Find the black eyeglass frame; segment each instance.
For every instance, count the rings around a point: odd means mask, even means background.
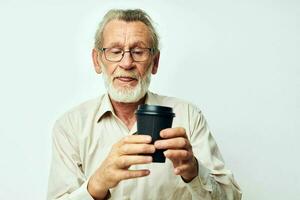
[[[129,52],[132,59],[136,62],[143,62],[147,60],[148,59],[141,61],[136,61],[132,55],[132,52],[131,51],[135,50],[135,48],[127,50],[123,50],[123,49],[120,48],[120,50],[122,50],[122,57],[117,61],[115,61],[107,59],[107,57],[105,51],[108,49],[113,49],[111,48],[99,48],[99,50],[103,52],[106,60],[107,60],[111,62],[120,62],[123,58],[126,52]],[[139,49],[143,49],[143,50],[147,49],[149,50],[151,54],[153,54],[155,49],[153,48],[137,48]]]

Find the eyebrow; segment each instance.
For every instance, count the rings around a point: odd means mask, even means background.
[[[123,45],[121,43],[117,42],[113,42],[108,45],[110,48],[113,47],[122,47]]]
[[[143,47],[147,47],[146,43],[145,43],[142,41],[139,41],[135,42],[129,45],[132,47],[140,47],[138,46]],[[110,47],[108,48],[117,47],[123,47],[124,45],[119,42],[113,42],[108,45]]]
[[[135,47],[138,46],[147,47],[146,43],[145,43],[141,41],[137,41],[139,42],[134,42],[131,46]]]

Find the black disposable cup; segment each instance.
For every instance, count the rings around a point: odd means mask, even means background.
[[[137,118],[137,134],[149,135],[153,138],[152,139],[151,143],[153,144],[156,140],[162,139],[160,136],[160,131],[167,128],[171,128],[172,126],[173,118],[175,117],[175,113],[173,113],[173,109],[170,107],[142,104],[144,105],[140,105],[135,113]],[[155,153],[151,154],[152,158],[153,158],[153,162],[161,162],[161,163],[165,162],[164,149],[156,149]]]

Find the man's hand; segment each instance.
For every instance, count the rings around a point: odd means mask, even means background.
[[[179,127],[177,128],[171,128],[165,129],[160,132],[160,136],[164,139],[163,140],[159,140],[154,143],[156,149],[167,149],[164,152],[165,157],[171,160],[173,164],[174,168],[174,173],[181,176],[185,182],[189,182],[198,175],[198,164],[196,159],[193,154],[192,147],[188,139],[184,128]]]
[[[140,154],[147,154],[155,152],[155,147],[151,144],[151,137],[144,135],[131,135],[124,138],[117,143],[113,145],[112,149],[107,157],[96,171],[91,177],[88,184],[88,190],[92,197],[96,199],[103,199],[107,194],[110,188],[114,187],[122,180],[140,177],[143,177],[149,175],[150,171],[145,169],[141,170],[127,170],[131,165],[152,163],[152,156],[137,155]]]

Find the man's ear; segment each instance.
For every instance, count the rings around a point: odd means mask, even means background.
[[[92,51],[92,56],[94,68],[97,74],[101,74],[102,71],[101,66],[99,61],[100,59],[99,51],[98,50],[94,48]]]
[[[155,55],[153,59],[153,65],[151,73],[154,74],[156,74],[158,69],[159,64],[160,52],[158,51]]]

